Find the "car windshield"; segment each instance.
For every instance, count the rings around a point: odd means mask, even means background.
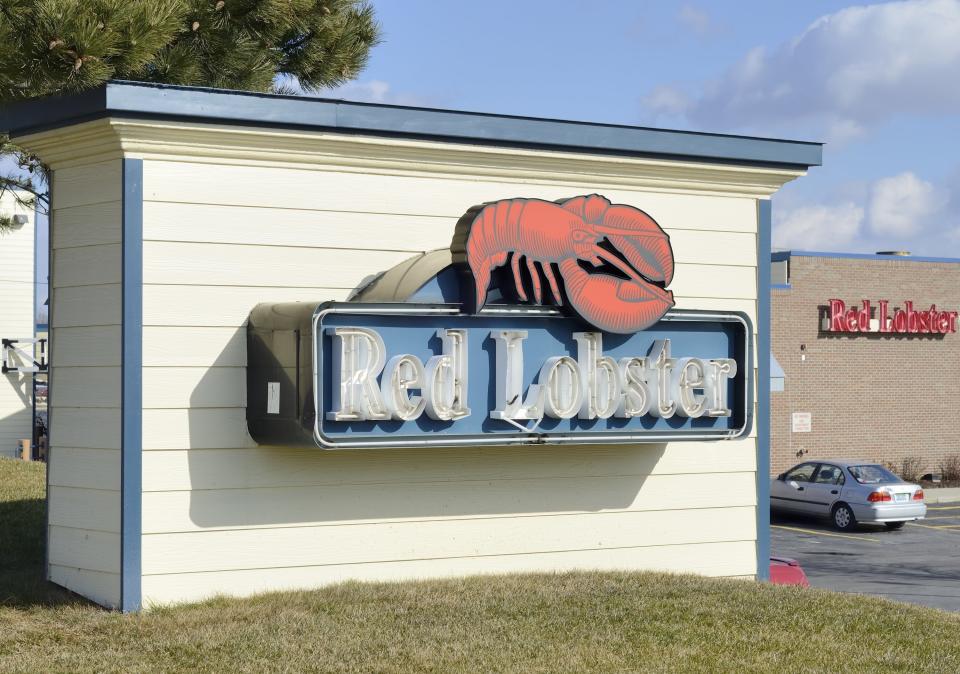
[[[873,484],[896,483],[901,482],[900,478],[879,465],[861,465],[857,466],[850,466],[848,469],[851,475],[861,484]]]

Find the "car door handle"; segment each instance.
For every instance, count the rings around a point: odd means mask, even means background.
[[[800,491],[804,491],[804,487],[801,486],[796,488],[798,489],[796,490]]]
[[[839,494],[839,491],[837,490],[831,490],[830,494],[835,495]]]

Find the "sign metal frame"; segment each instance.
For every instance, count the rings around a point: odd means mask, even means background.
[[[326,302],[319,306],[312,319],[313,391],[315,416],[313,434],[317,447],[328,450],[367,448],[490,446],[545,444],[608,444],[657,443],[677,441],[734,440],[748,436],[752,431],[754,423],[755,368],[754,357],[754,328],[749,316],[742,312],[687,310],[670,309],[660,320],[667,322],[717,321],[740,324],[744,331],[743,352],[738,354],[746,380],[743,390],[744,423],[737,429],[653,432],[613,431],[598,433],[537,432],[532,433],[472,434],[431,437],[405,435],[352,440],[333,439],[323,434],[321,426],[325,408],[322,393],[322,366],[318,340],[322,339],[321,319],[330,314],[483,317],[554,317],[570,320],[568,316],[555,308],[535,306],[505,305],[488,305],[477,314],[464,312],[460,305],[447,304]]]

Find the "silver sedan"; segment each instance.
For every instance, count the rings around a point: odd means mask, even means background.
[[[926,515],[923,491],[919,485],[907,483],[880,465],[856,460],[817,460],[802,463],[779,475],[772,481],[770,493],[771,509],[785,513],[829,517],[838,530],[848,530],[860,523],[884,524],[890,529],[899,529],[908,521],[923,519]]]

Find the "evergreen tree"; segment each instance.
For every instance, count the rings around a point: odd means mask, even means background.
[[[371,6],[364,0],[0,0],[0,105],[23,99],[77,92],[116,79],[268,92],[288,92],[290,81],[309,91],[340,84],[355,78],[365,65],[370,49],[379,41],[379,28]],[[25,189],[43,200],[43,168],[35,158],[24,155],[2,137],[0,152],[16,154],[20,170],[0,177],[0,190]],[[0,220],[0,228],[11,223]]]

